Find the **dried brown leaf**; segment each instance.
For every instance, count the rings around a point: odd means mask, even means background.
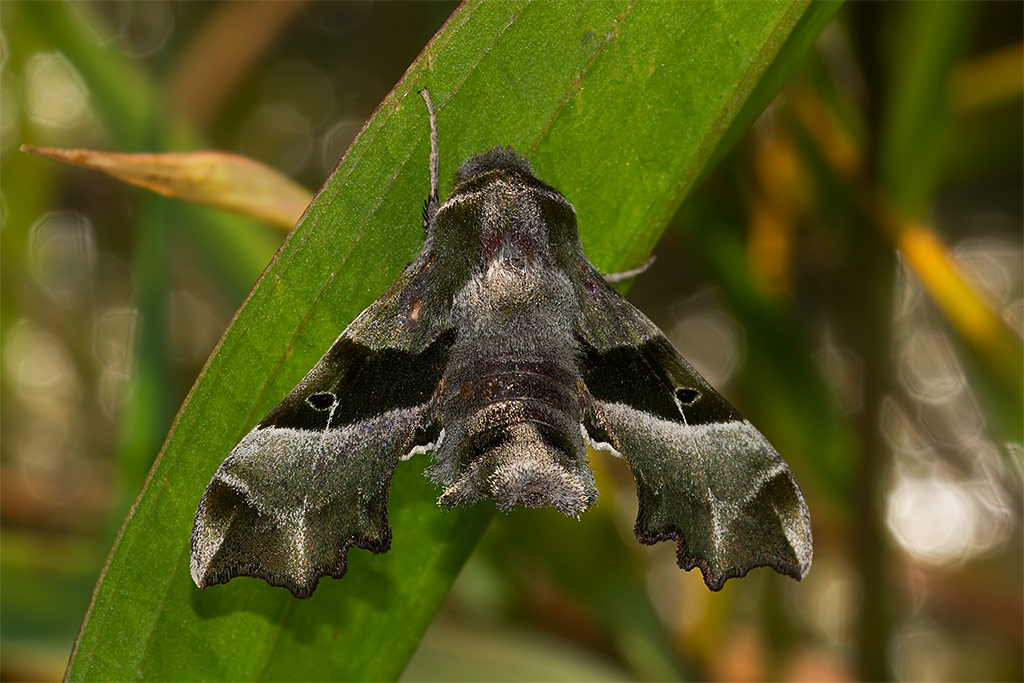
[[[125,182],[145,188],[162,195],[250,216],[287,230],[296,222],[312,198],[312,193],[274,169],[248,158],[224,152],[212,151],[154,154],[130,154],[78,149],[35,147],[23,144],[21,150],[74,165],[100,171]]]

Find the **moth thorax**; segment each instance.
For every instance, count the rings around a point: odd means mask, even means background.
[[[531,261],[511,257],[502,251],[485,263],[480,270],[466,285],[456,298],[455,309],[466,321],[481,322],[504,318],[513,313],[535,316],[544,312],[545,303],[552,299],[548,280],[542,275],[538,275],[538,270]]]

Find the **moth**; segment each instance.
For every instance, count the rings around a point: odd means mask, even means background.
[[[623,456],[636,481],[639,507],[634,533],[642,544],[675,539],[679,567],[700,568],[711,591],[761,565],[799,579],[807,573],[812,557],[811,527],[805,501],[789,469],[769,442],[696,372],[652,322],[614,290],[582,253],[573,204],[535,176],[527,160],[509,148],[497,147],[468,159],[458,170],[454,189],[444,202],[439,201],[436,116],[425,90],[431,133],[431,191],[423,213],[426,236],[422,250],[387,290],[349,325],[303,380],[235,446],[213,477],[199,503],[191,539],[191,575],[199,588],[224,583],[237,575],[255,576],[304,598],[312,594],[321,576],[343,577],[350,547],[387,552],[391,539],[387,507],[391,476],[400,462],[418,454],[433,454],[426,476],[444,488],[437,503],[445,509],[491,498],[500,510],[547,505],[576,518],[598,499],[585,444]]]

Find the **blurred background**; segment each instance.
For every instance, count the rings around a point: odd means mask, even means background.
[[[406,679],[605,680],[1023,680],[1024,668],[1024,549],[1022,545],[1022,188],[1024,184],[1024,4],[984,3],[855,3],[843,7],[766,112],[686,202],[657,249],[658,260],[628,293],[697,368],[761,429],[790,463],[808,501],[814,524],[816,561],[801,584],[759,569],[715,595],[675,565],[673,543],[643,548],[632,537],[636,490],[623,463],[593,456],[602,502],[579,523],[544,509],[499,516],[466,567],[405,673]],[[259,159],[315,191],[373,110],[456,6],[452,3],[195,3],[158,2],[4,3],[0,7],[0,341],[0,679],[59,680],[104,558],[189,388],[245,294],[283,239],[284,232],[250,220],[176,203],[97,175],[18,152],[21,144],[133,151],[224,149]]]

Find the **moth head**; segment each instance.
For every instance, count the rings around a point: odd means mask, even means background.
[[[485,152],[475,155],[462,164],[456,175],[456,185],[460,184],[490,171],[499,171],[504,172],[513,171],[524,177],[535,178],[532,168],[525,157],[515,152],[513,148],[499,146]]]
[[[459,255],[462,260],[471,254],[479,271],[485,271],[496,261],[508,261],[517,268],[539,263],[549,268],[557,263],[567,264],[581,255],[574,208],[559,192],[536,177],[526,159],[508,147],[496,147],[467,160],[458,171],[453,192],[439,208],[432,231],[432,241],[441,251]]]

